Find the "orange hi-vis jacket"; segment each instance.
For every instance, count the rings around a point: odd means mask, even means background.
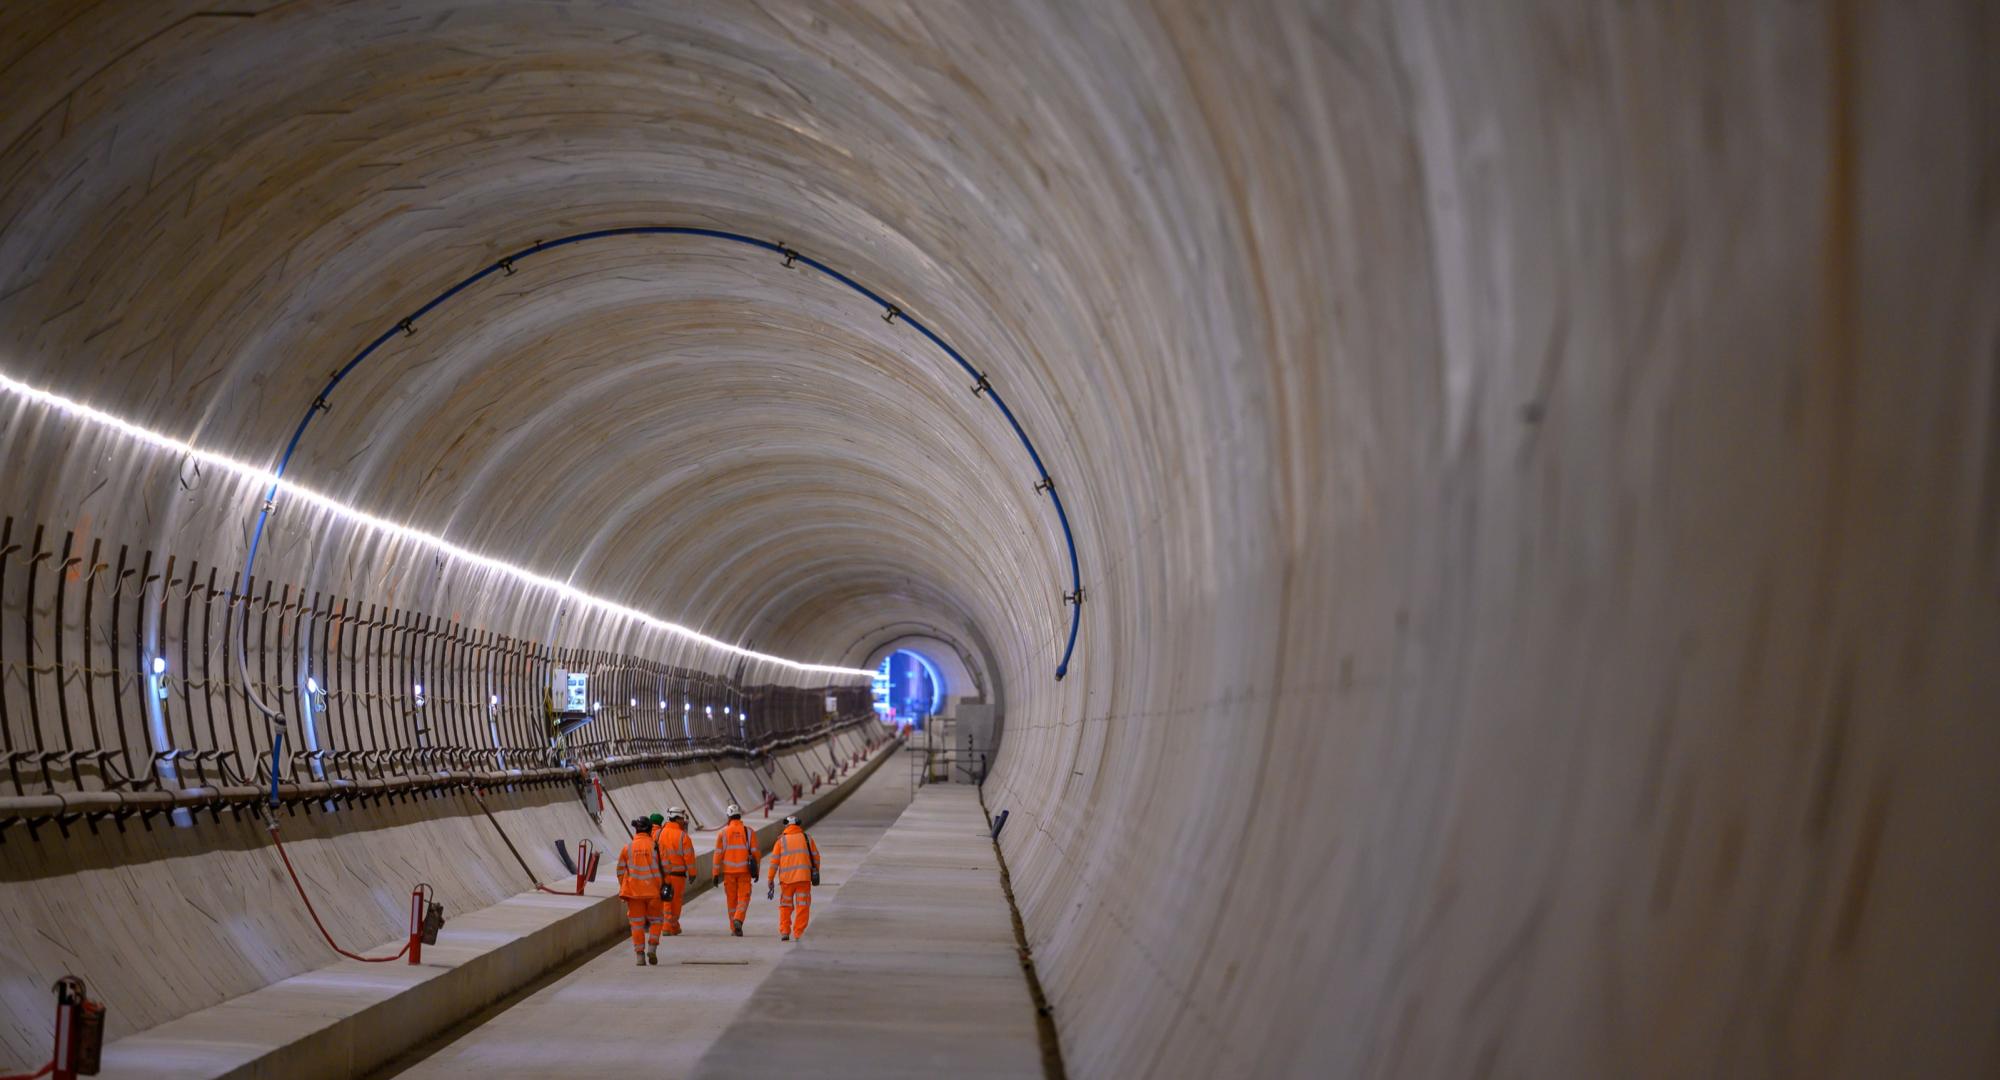
[[[652,837],[648,834],[638,834],[620,851],[616,870],[620,883],[620,896],[627,898],[659,898],[662,879],[658,856]]]
[[[811,883],[814,872],[819,868],[819,852],[816,844],[799,825],[788,825],[773,848],[772,861],[777,882],[785,885]]]
[[[753,874],[756,862],[756,843],[754,835],[741,820],[730,820],[716,835],[714,854],[712,861],[712,874]]]
[[[665,873],[678,873],[690,879],[695,875],[697,858],[695,849],[686,831],[671,821],[656,829],[656,845]]]

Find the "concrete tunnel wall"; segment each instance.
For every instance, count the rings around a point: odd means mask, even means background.
[[[777,654],[856,663],[899,621],[986,643],[1010,721],[987,801],[1014,814],[1001,840],[1071,1070],[1079,1074],[1990,1074],[2000,1063],[1998,788],[2000,517],[2000,252],[1991,7],[1967,2],[1696,6],[1188,3],[881,5],[296,3],[205,16],[199,4],[15,5],[0,15],[0,365],[11,375],[255,461],[270,460],[329,371],[424,298],[509,249],[587,228],[671,222],[740,230],[808,251],[923,316],[1002,388],[1070,505],[1088,597],[1074,673],[1056,684],[1068,585],[1060,535],[1012,433],[942,356],[862,301],[762,253],[680,238],[571,247],[463,295],[358,373],[304,444],[293,475],[372,511]],[[241,562],[247,495],[178,484],[180,468],[7,405],[7,511]],[[267,571],[359,593],[380,585],[377,553],[294,512]],[[464,618],[547,626],[538,600],[468,582]]]
[[[334,962],[274,853],[260,814],[224,812],[183,827],[73,828],[68,837],[14,838],[0,848],[0,898],[9,916],[0,943],[7,970],[0,980],[0,1063],[31,1070],[47,1059],[50,1037],[50,984],[63,974],[77,974],[109,1006],[107,1037],[116,1040]],[[559,838],[573,855],[586,838],[601,852],[599,880],[608,878],[627,833],[615,813],[594,820],[574,784],[558,783],[495,789],[482,796],[498,828],[465,791],[415,795],[329,813],[287,811],[279,815],[289,856],[329,933],[346,948],[377,956],[394,953],[408,919],[411,886],[426,881],[450,918],[518,896],[533,885],[507,845],[510,841],[539,880],[561,890],[574,880],[551,843]],[[710,830],[722,821],[730,790],[756,792],[766,770],[705,764],[616,770],[604,776],[612,804],[634,815],[684,804]],[[784,769],[825,771],[823,754],[853,755],[863,750],[870,732],[847,728],[819,747],[780,752]],[[700,865],[706,867],[712,839],[697,836]],[[762,828],[767,820],[753,808],[748,820]],[[511,987],[493,986],[488,996],[503,996]]]

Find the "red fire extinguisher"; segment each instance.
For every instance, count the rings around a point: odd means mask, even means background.
[[[66,976],[56,982],[57,1008],[52,1076],[57,1080],[71,1080],[76,1076],[96,1076],[100,1070],[105,1021],[105,1008],[101,1003],[88,999],[84,982],[75,976]]]

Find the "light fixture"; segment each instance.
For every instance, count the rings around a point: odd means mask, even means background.
[[[835,665],[807,663],[756,651],[703,634],[691,628],[582,591],[564,582],[466,549],[435,535],[378,517],[280,477],[268,470],[194,445],[182,440],[144,427],[75,400],[32,386],[0,373],[0,390],[82,421],[107,428],[127,438],[248,479],[261,490],[273,489],[392,539],[418,545],[478,569],[503,574],[529,586],[550,591],[563,602],[579,604],[734,655],[798,671],[871,678],[874,672]],[[164,661],[156,658],[156,674],[164,672]]]
[[[636,708],[637,704],[636,698],[634,698],[629,700],[629,707]]]
[[[165,658],[160,656],[155,656],[151,662],[151,667],[152,673],[156,676],[164,675],[167,669],[167,662]]]
[[[490,696],[490,706],[497,707],[500,703],[500,697],[496,693]]]
[[[592,710],[593,712],[601,710],[602,705],[601,701],[593,702]]]
[[[317,694],[320,690],[315,678],[308,676],[306,683],[306,688],[309,694]]]
[[[713,715],[713,706],[705,706],[705,714],[709,716]]]
[[[659,707],[661,710],[665,710],[668,706],[666,700],[660,700]]]

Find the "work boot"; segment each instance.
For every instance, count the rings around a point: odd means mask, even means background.
[[[658,963],[656,950],[649,948],[645,955],[645,962],[649,965],[657,965]]]
[[[781,942],[787,942],[791,940],[790,935],[781,935]]]
[[[733,936],[743,936],[742,923],[741,919],[732,921],[732,932]]]
[[[635,954],[636,966],[646,966],[647,961],[646,954],[642,951]]]

